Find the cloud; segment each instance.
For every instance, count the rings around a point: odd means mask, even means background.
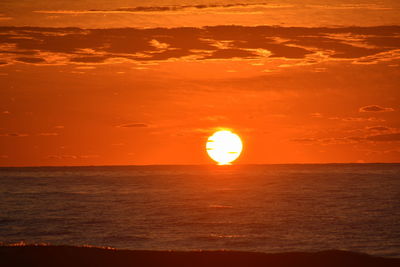
[[[354,122],[368,122],[366,121],[375,122],[381,122],[385,121],[384,119],[380,119],[373,117],[345,117],[341,118],[335,117],[331,117],[333,118],[328,118],[332,120],[339,119],[343,120],[341,121]]]
[[[79,157],[75,155],[48,155],[47,158],[50,159],[76,159]]]
[[[314,138],[293,138],[295,139],[291,139],[291,141],[302,143],[312,143],[318,140]]]
[[[126,144],[124,143],[113,143],[110,145],[115,146],[123,146]]]
[[[97,158],[100,156],[98,155],[48,155],[47,158],[50,159],[64,160],[65,159],[82,159]]]
[[[84,57],[79,57],[71,58],[70,62],[85,63],[99,63],[103,62],[109,58],[108,56],[82,56]]]
[[[288,8],[293,7],[293,5],[283,4],[254,3],[253,3],[235,3],[231,4],[209,4],[187,5],[176,5],[154,6],[147,6],[127,7],[115,9],[102,9],[80,10],[38,10],[34,11],[35,13],[50,14],[62,14],[66,15],[87,14],[118,14],[141,13],[158,13],[171,12],[175,13],[178,12],[197,11],[195,12],[204,11],[220,11],[225,12],[230,10],[234,12],[238,9],[258,9],[262,8],[267,9],[273,9]]]
[[[400,133],[391,133],[387,134],[383,134],[370,136],[366,137],[366,140],[373,141],[381,142],[385,142],[400,141]]]
[[[37,135],[42,136],[57,136],[60,134],[58,133],[50,132],[46,132],[44,133],[40,133]]]
[[[203,119],[203,120],[210,121],[219,121],[227,119],[227,117],[222,115],[215,115],[211,116],[208,116],[204,118]]]
[[[24,137],[29,136],[28,134],[24,133],[3,133],[5,134],[0,134],[1,137]]]
[[[291,139],[291,141],[307,145],[317,144],[318,145],[330,145],[343,144],[347,144],[356,143],[362,140],[364,138],[351,136],[352,137],[333,137],[313,138],[297,138]]]
[[[260,26],[244,26],[226,25],[197,28],[188,27],[172,28],[120,28],[98,29],[19,27],[0,27],[0,51],[4,57],[5,63],[48,64],[109,64],[118,62],[133,61],[138,63],[174,60],[189,60],[201,61],[205,60],[248,59],[290,59],[303,60],[299,64],[315,64],[323,60],[349,60],[357,64],[392,60],[400,57],[400,26],[316,28]]]
[[[352,62],[354,64],[362,64],[366,65],[377,64],[380,62],[385,62],[392,61],[400,59],[400,49],[392,49],[394,50],[385,51],[376,54],[363,57],[357,59]]]
[[[154,46],[155,48],[162,49],[167,49],[169,46],[170,45],[166,43],[162,43],[158,41],[155,39],[154,39],[150,41],[150,44]]]
[[[42,58],[32,57],[19,57],[14,60],[27,63],[41,63],[46,61]]]
[[[13,133],[6,133],[0,134],[0,137],[26,137],[30,135],[26,133],[17,133],[11,132]],[[38,133],[37,136],[58,136],[59,134],[60,133],[50,132],[44,132],[42,133]]]
[[[117,126],[117,127],[128,128],[144,128],[148,127],[148,125],[144,123],[131,123],[129,124],[125,124]]]
[[[241,49],[221,49],[215,51],[209,55],[203,57],[203,59],[226,59],[241,58],[245,59],[254,58],[258,58],[257,54],[251,51],[249,51]]]
[[[14,19],[11,17],[5,16],[2,14],[0,14],[0,21],[5,21]]]
[[[331,5],[307,5],[308,7],[316,9],[329,10],[329,9],[344,10],[353,10],[357,9],[366,10],[389,10],[393,8],[385,6],[384,5],[374,4],[347,4],[333,5],[329,4]]]
[[[382,107],[378,105],[370,105],[368,106],[360,107],[359,112],[388,112],[395,111],[393,110],[395,109],[391,108]]]
[[[309,114],[312,116],[310,117],[318,118],[322,118],[323,116],[321,113],[317,112]]]
[[[385,126],[373,126],[371,127],[367,127],[367,130],[374,131],[378,131],[376,132],[383,131],[387,131],[391,130],[391,129]]]
[[[400,132],[395,132],[393,133],[379,134],[367,136],[356,136],[334,137],[323,137],[315,138],[311,137],[303,138],[296,138],[290,140],[298,143],[309,144],[329,145],[340,144],[350,144],[354,143],[373,142],[395,142],[400,141]],[[381,131],[386,131],[385,127],[382,127]]]
[[[78,158],[86,159],[91,158],[97,158],[101,156],[98,155],[79,155]]]

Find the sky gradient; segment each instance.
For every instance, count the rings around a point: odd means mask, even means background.
[[[68,1],[1,1],[0,10],[0,166],[167,164],[212,164],[205,150],[206,139],[218,128],[228,128],[240,135],[244,144],[243,152],[236,164],[263,163],[393,162],[400,162],[400,4],[395,1],[333,1],[322,5],[315,1],[270,1],[266,3],[254,1],[119,1],[81,1],[75,4]]]

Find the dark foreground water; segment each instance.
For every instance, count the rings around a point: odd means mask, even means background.
[[[142,166],[108,167],[0,168],[0,241],[7,244],[19,242],[79,245],[87,244],[120,248],[159,250],[223,249],[267,252],[314,251],[329,249],[342,249],[369,253],[375,255],[400,257],[400,164],[335,164],[331,165],[260,165],[238,166]]]

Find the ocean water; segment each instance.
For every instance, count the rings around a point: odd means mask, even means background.
[[[221,249],[264,252],[317,251],[329,249],[341,249],[369,253],[375,255],[400,257],[400,164],[328,164],[324,165],[259,165],[225,166],[147,166],[77,167],[0,168],[0,242],[7,244],[20,242],[35,243],[108,246],[119,248],[157,250],[217,250]]]

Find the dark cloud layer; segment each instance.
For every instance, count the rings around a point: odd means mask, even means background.
[[[41,63],[46,61],[42,58],[32,57],[19,57],[14,60],[27,63]]]
[[[218,8],[226,8],[237,7],[241,7],[254,6],[251,4],[237,3],[239,4],[232,4],[220,5],[216,4],[212,5],[191,5],[169,6],[143,6],[127,8],[123,8],[115,9],[115,11],[140,12],[144,12],[165,11],[176,11],[188,9],[197,9]],[[95,11],[109,11],[107,10],[92,10]]]
[[[278,58],[299,59],[318,53],[334,59],[362,59],[365,64],[369,60],[364,58],[377,56],[386,53],[395,55],[400,47],[400,26],[325,28],[279,27],[265,26],[250,27],[242,26],[213,26],[201,28],[164,28],[142,29],[132,28],[110,29],[49,28],[25,27],[0,27],[0,53],[6,62],[15,61],[34,64],[55,63],[62,58],[65,63],[103,63],[110,59],[116,58],[138,61],[158,61],[189,58],[193,60],[220,59]],[[52,54],[62,54],[64,57],[52,57]]]
[[[160,6],[142,6],[134,7],[120,8],[112,10],[97,10],[95,9],[91,10],[86,11],[88,12],[152,12],[173,11],[177,11],[191,9],[195,9],[202,10],[200,9],[229,8],[241,7],[262,6],[268,6],[268,4],[261,3],[259,4],[233,3],[235,4],[211,4],[205,5],[207,4],[191,5],[182,5]]]

